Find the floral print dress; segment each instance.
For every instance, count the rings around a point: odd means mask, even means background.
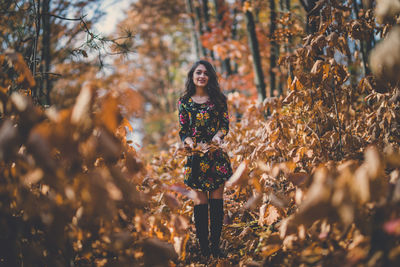
[[[191,137],[195,143],[206,142],[210,142],[215,134],[220,130],[223,134],[221,138],[225,137],[229,130],[229,119],[227,105],[219,112],[214,103],[210,100],[204,103],[195,103],[190,96],[189,98],[181,98],[178,103],[179,117],[180,126],[179,135],[182,141],[187,137]],[[196,154],[187,156],[184,168],[184,183],[191,188],[202,191],[212,191],[219,188],[225,181],[229,179],[232,174],[232,170],[229,158],[226,152],[221,149],[207,151],[205,154]]]

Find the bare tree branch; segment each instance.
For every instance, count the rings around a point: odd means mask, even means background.
[[[82,16],[78,18],[68,18],[64,17],[49,13],[44,13],[41,15],[47,15],[58,18],[63,20],[74,21],[83,21],[83,20],[87,15]]]

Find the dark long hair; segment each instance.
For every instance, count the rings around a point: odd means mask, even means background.
[[[188,73],[185,84],[185,91],[181,99],[185,99],[190,97],[194,95],[196,91],[196,87],[193,81],[193,74],[196,68],[200,65],[204,65],[207,71],[208,78],[208,82],[206,86],[206,91],[211,101],[216,105],[217,109],[221,111],[227,103],[227,99],[225,95],[221,91],[218,81],[218,77],[214,68],[208,61],[204,60],[200,60],[195,62]]]

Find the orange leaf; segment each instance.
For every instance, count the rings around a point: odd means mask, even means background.
[[[102,124],[112,133],[114,133],[117,128],[119,124],[120,116],[120,110],[119,110],[117,98],[114,97],[110,95],[108,95],[104,100],[103,104],[102,105],[102,110],[100,116],[99,115]]]
[[[281,247],[280,245],[275,244],[273,245],[267,245],[267,246],[262,248],[261,253],[263,257],[267,257],[278,251]]]

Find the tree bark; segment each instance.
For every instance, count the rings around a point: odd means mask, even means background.
[[[279,48],[275,41],[274,35],[276,27],[276,15],[275,4],[275,0],[271,0],[269,1],[270,7],[270,30],[269,34],[270,42],[270,63],[269,76],[270,82],[270,96],[273,96],[273,93],[276,88],[276,79],[274,69],[276,66],[276,59],[278,55],[279,49]],[[283,92],[279,92],[280,95]],[[279,89],[282,90],[282,88]]]
[[[201,54],[201,49],[200,42],[199,38],[198,33],[196,30],[196,21],[195,21],[193,5],[192,0],[186,0],[186,5],[187,11],[190,17],[190,21],[192,25],[192,37],[195,49],[197,59],[198,58],[200,58]]]
[[[37,53],[38,45],[41,25],[40,10],[41,5],[40,0],[38,0],[37,3],[33,2],[34,13],[35,17],[35,37],[34,37],[32,53],[30,59],[30,64],[31,70],[33,77],[36,77],[37,67],[36,69],[37,63],[37,58],[38,60]],[[39,102],[39,99],[41,90],[40,86],[36,86],[32,92],[32,96],[35,102]]]
[[[200,53],[201,57],[205,57],[207,53],[206,50],[206,48],[202,45],[201,38],[202,34],[203,36],[203,27],[202,22],[201,9],[199,3],[196,3],[194,9],[197,22],[196,28],[197,34],[197,35],[199,38],[199,43]]]
[[[284,12],[289,13],[289,17],[290,15],[290,0],[280,0],[280,7],[282,12]],[[287,38],[287,40],[284,44],[284,50],[287,55],[290,51],[291,46],[292,48],[292,39],[289,35]],[[292,80],[293,78],[293,76],[292,67],[289,61],[288,70],[288,78],[289,76]],[[282,81],[279,83],[281,84],[284,82]],[[283,88],[281,91],[283,92]]]
[[[225,9],[224,0],[214,0],[214,4],[216,16],[221,28],[224,28],[225,24],[223,20]],[[224,58],[226,59],[222,60],[222,66],[223,72],[227,75],[225,76],[229,76],[233,73],[232,72],[230,65],[230,59],[228,58]]]
[[[209,25],[210,20],[208,6],[208,0],[202,0],[203,14],[205,21],[206,29],[209,33],[211,30],[211,29]]]
[[[375,42],[374,36],[372,33],[370,36],[370,40],[360,40],[360,48],[362,56],[364,68],[364,72],[366,76],[367,75],[371,74],[371,71],[370,71],[368,59],[370,52],[372,49]],[[358,20],[359,18],[358,11],[359,13],[359,8],[358,4],[356,0],[353,0],[353,7],[356,19]]]
[[[314,21],[315,22],[311,22],[311,18],[310,18],[312,14],[310,12],[312,11],[316,4],[317,0],[300,0],[301,3],[303,7],[307,13],[307,16],[306,21],[307,19],[306,26],[306,32],[309,34],[315,33],[318,29],[317,27],[317,23]]]
[[[253,15],[249,10],[245,10],[245,16],[247,32],[250,49],[252,55],[253,61],[254,77],[257,90],[258,94],[258,98],[261,103],[266,97],[266,94],[263,70],[262,69],[261,60],[258,43]],[[242,0],[242,4],[246,1]]]
[[[216,15],[218,22],[221,22],[223,18],[224,13],[221,9],[222,5],[223,4],[219,2],[221,2],[224,0],[213,0],[214,4]]]
[[[204,20],[206,31],[210,33],[211,31],[210,24],[209,26],[210,20],[208,5],[208,0],[202,0],[203,15],[204,19]],[[213,59],[211,60],[215,60],[214,54],[212,49],[210,49],[209,51],[210,57]]]
[[[231,34],[233,40],[237,40],[237,26],[238,24],[237,19],[237,15],[238,11],[236,7],[233,10],[233,18]],[[232,74],[237,74],[238,72],[238,65],[234,60],[233,65]]]
[[[43,27],[42,48],[42,80],[41,97],[41,101],[43,105],[50,105],[50,100],[51,82],[49,78],[50,67],[51,61],[51,51],[50,42],[51,28],[49,12],[50,6],[50,0],[43,0],[42,9],[42,23]]]

